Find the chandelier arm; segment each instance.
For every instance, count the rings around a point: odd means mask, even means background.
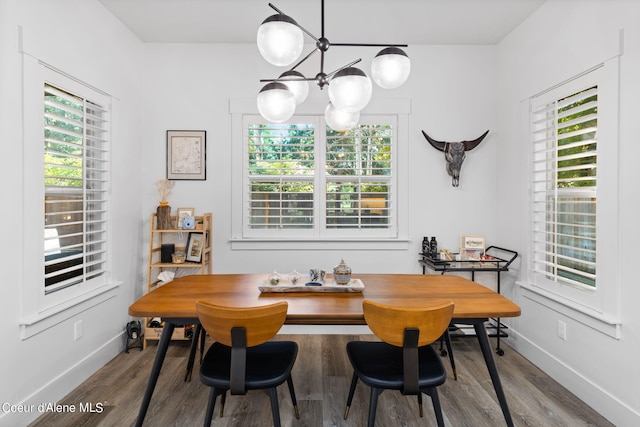
[[[326,77],[328,78],[332,76],[342,70],[352,66],[359,62],[361,62],[361,58],[358,59],[348,64],[343,66],[328,74],[327,75]]]
[[[316,78],[296,77],[292,77],[288,79],[283,79],[279,77],[278,78],[266,79],[260,79],[259,82],[267,83],[272,82],[277,82],[296,81],[316,81]]]
[[[331,46],[337,46],[358,47],[408,47],[408,45],[406,44],[376,44],[356,43],[331,43]]]
[[[312,51],[296,64],[289,70],[287,71],[291,71],[295,70],[295,69],[309,58],[318,51],[319,51],[319,48],[316,47],[316,48],[312,50]]]
[[[283,12],[274,5],[272,3],[268,3],[268,6],[275,10],[276,12],[280,14],[284,14]]]
[[[301,30],[314,40],[317,44],[320,40],[309,31],[296,22],[295,25]],[[273,9],[280,14],[285,15],[283,12],[271,3],[267,4]]]

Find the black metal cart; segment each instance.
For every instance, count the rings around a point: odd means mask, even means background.
[[[421,252],[419,262],[422,266],[422,271],[425,275],[428,269],[444,274],[447,272],[471,272],[471,280],[475,281],[475,272],[496,272],[497,280],[497,292],[501,293],[501,273],[507,271],[512,262],[517,258],[518,253],[515,251],[496,246],[490,246],[485,249],[485,256],[480,259],[445,260],[433,258]],[[500,323],[500,318],[495,319],[496,325],[496,340],[497,338],[496,350],[497,354],[502,356],[504,353],[500,346],[500,338],[508,336],[500,330],[507,327]],[[496,255],[504,253],[510,256],[503,258]]]

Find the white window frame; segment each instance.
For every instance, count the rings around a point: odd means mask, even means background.
[[[232,228],[231,249],[238,249],[330,249],[334,248],[347,249],[383,249],[398,250],[407,249],[409,245],[407,226],[408,220],[408,199],[406,189],[408,185],[408,115],[410,111],[410,101],[405,99],[383,100],[372,100],[361,116],[361,121],[383,123],[385,117],[393,117],[397,128],[394,132],[394,183],[395,187],[393,221],[396,227],[391,234],[388,230],[362,229],[354,233],[352,229],[342,233],[336,229],[322,233],[313,232],[301,233],[297,236],[280,233],[271,233],[260,235],[247,236],[245,232],[244,210],[247,184],[247,151],[245,117],[258,115],[254,100],[232,99],[230,105],[232,116],[233,150],[232,181]],[[324,122],[323,113],[327,100],[309,99],[297,107],[297,116],[314,117],[320,125],[320,132],[324,132]],[[320,220],[324,222],[324,209],[320,209],[321,215]],[[324,149],[321,150],[322,164],[324,164]]]
[[[97,277],[49,293],[45,292],[44,255],[45,228],[44,223],[44,199],[45,195],[43,150],[44,144],[44,88],[46,83],[106,106],[111,110],[111,96],[96,89],[26,54],[23,54],[23,89],[24,109],[23,113],[24,127],[23,142],[24,208],[24,270],[22,288],[22,307],[21,334],[23,339],[30,337],[74,315],[115,296],[115,290],[119,284],[112,280],[111,253],[111,230],[107,225],[106,240],[106,258],[105,273]],[[106,202],[106,222],[110,219],[110,203]],[[110,138],[109,130],[106,138]]]
[[[619,58],[616,57],[556,86],[538,94],[528,100],[525,129],[529,129],[528,138],[532,131],[530,127],[530,114],[532,102],[538,102],[545,97],[558,100],[595,85],[598,85],[598,133],[596,234],[597,246],[596,270],[598,277],[596,287],[574,286],[564,283],[545,280],[534,272],[532,260],[528,260],[525,290],[534,292],[526,295],[554,309],[562,312],[614,337],[619,337],[619,300],[621,288],[619,273],[619,247],[620,235],[618,211],[619,204],[618,197],[619,174],[618,141],[619,115],[618,111],[619,91]],[[530,221],[526,226],[529,243],[528,252],[533,257],[532,226]],[[530,153],[528,164],[530,183],[532,178],[532,159]],[[533,209],[532,189],[529,191],[529,209]]]

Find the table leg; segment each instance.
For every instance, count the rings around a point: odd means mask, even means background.
[[[142,426],[151,398],[157,382],[164,359],[172,337],[175,328],[175,324],[169,321],[165,320],[165,324],[162,331],[161,337],[158,344],[156,355],[148,383],[136,423],[137,427]]]
[[[485,318],[473,322],[473,323],[477,338],[489,372],[497,396],[506,422],[508,426],[513,427],[513,423],[499,375],[493,357],[491,348],[484,325]]]
[[[186,372],[184,381],[189,382],[191,381],[193,366],[194,366],[195,356],[197,351],[197,347],[200,340],[200,334],[204,332],[202,332],[202,327],[199,322],[195,327],[194,333],[192,339]]]

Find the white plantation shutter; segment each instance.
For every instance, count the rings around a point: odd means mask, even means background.
[[[321,117],[295,117],[287,124],[267,124],[258,116],[245,116],[244,127],[246,133],[244,219],[244,237],[276,237],[281,238],[322,237],[341,238],[378,236],[391,237],[396,235],[394,158],[396,118],[390,116],[361,118],[361,124],[352,131],[336,132],[325,126]]]
[[[326,228],[342,229],[389,228],[391,223],[392,159],[393,155],[392,144],[392,128],[388,125],[361,124],[353,130],[345,133],[327,132],[326,151],[327,178],[326,193]]]
[[[248,219],[249,229],[288,229],[311,228],[314,223],[315,158],[315,143],[316,127],[312,124],[251,124],[247,127],[249,132],[248,145],[249,154],[248,161],[249,195]]]
[[[598,105],[598,86],[592,86],[557,99],[547,94],[531,100],[532,188],[532,266],[537,281],[546,281],[596,288],[596,240]]]
[[[109,171],[108,126],[109,113],[108,107],[62,90],[46,83],[44,89],[44,146],[45,228],[44,252],[45,262],[45,291],[48,293],[103,276],[106,272],[107,252],[106,244]]]

